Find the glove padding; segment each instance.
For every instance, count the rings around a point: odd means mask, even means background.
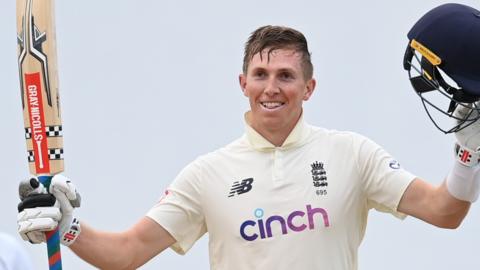
[[[74,241],[80,232],[79,220],[73,218],[73,209],[80,206],[80,197],[74,185],[69,179],[62,175],[56,175],[51,179],[50,192],[56,199],[54,204],[45,206],[45,200],[39,199],[41,194],[45,199],[46,189],[36,178],[32,178],[28,181],[24,181],[20,184],[19,189],[20,197],[22,201],[19,206],[19,213],[17,217],[18,231],[23,239],[32,243],[41,243],[46,241],[45,236],[45,231],[50,231],[58,227],[62,244],[69,245]]]
[[[458,145],[455,146],[455,154],[458,161],[464,165],[471,167],[475,166],[479,163],[480,155],[480,119],[474,122],[468,121],[463,125],[469,125],[464,128],[456,132],[455,133]],[[480,103],[479,102],[465,106],[461,104],[457,108],[454,113],[454,116],[460,119],[475,119],[479,117]]]
[[[455,132],[457,140],[454,150],[456,160],[452,169],[446,179],[446,183],[447,189],[451,195],[460,200],[471,202],[475,202],[478,198],[480,194],[480,120],[475,120],[479,115],[479,102],[472,104],[460,104],[454,112],[454,116],[458,119],[467,119],[462,125],[464,128]]]
[[[465,147],[475,151],[480,151],[480,119],[470,124],[468,120],[466,123],[467,127],[466,127],[456,132],[455,131],[455,135],[459,144]],[[454,117],[461,119],[466,119],[464,118],[472,119],[479,118],[480,102],[467,106],[459,105],[454,113]]]

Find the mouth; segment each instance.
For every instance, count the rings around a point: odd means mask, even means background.
[[[272,110],[277,109],[281,107],[286,103],[282,102],[279,102],[270,101],[266,102],[260,102],[263,108],[270,110]]]

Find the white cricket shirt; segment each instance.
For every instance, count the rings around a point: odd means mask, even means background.
[[[9,235],[4,233],[0,233],[0,270],[34,270],[29,256],[27,252],[24,248],[16,239]]]
[[[400,168],[399,163],[378,145],[363,136],[350,132],[333,131],[311,126],[301,119],[281,147],[275,147],[247,124],[245,136],[218,150],[200,157],[183,169],[161,199],[147,214],[169,232],[177,241],[171,248],[183,255],[204,233],[209,232],[209,254],[211,270],[250,270],[254,269],[271,270],[352,270],[357,269],[357,251],[365,232],[368,212],[372,208],[403,217],[396,209],[404,192],[415,176]]]

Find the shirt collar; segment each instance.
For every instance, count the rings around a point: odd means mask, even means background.
[[[282,145],[283,146],[278,147],[280,149],[287,149],[297,147],[303,145],[310,132],[310,130],[305,122],[303,118],[303,112],[296,125],[290,133]],[[263,151],[273,150],[277,147],[271,143],[253,128],[250,126],[247,116],[250,113],[248,112],[244,114],[245,128],[245,136],[250,145],[256,150]]]

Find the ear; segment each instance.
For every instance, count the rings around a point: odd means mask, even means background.
[[[242,74],[239,75],[239,83],[242,91],[244,95],[244,96],[248,97],[248,94],[246,90],[246,83],[247,85],[246,75],[242,73]]]
[[[313,93],[316,85],[316,80],[313,78],[308,81],[307,80],[306,86],[306,90],[304,94],[303,100],[305,101],[309,100],[309,99]]]

